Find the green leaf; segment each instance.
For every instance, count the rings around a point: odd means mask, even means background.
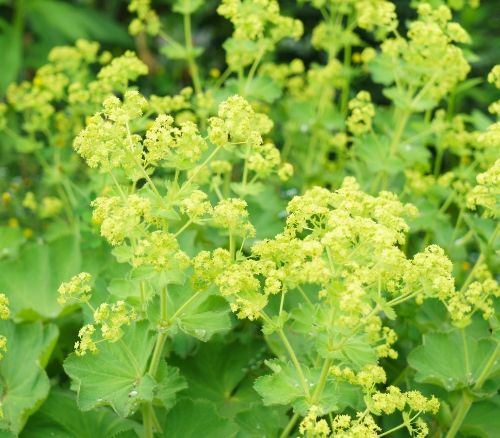
[[[257,392],[262,396],[264,405],[289,405],[295,402],[300,398],[304,397],[304,393],[302,388],[299,384],[299,378],[295,369],[289,362],[285,363],[277,359],[266,361],[267,365],[273,370],[272,374],[259,377],[255,382],[254,387]]]
[[[0,363],[0,391],[4,414],[0,421],[0,429],[7,429],[17,435],[22,429],[29,415],[34,412],[48,395],[50,388],[49,380],[43,368],[46,364],[57,340],[58,330],[56,326],[51,324],[44,327],[40,322],[28,324],[15,324],[10,321],[0,321],[0,333],[7,337],[7,351]]]
[[[255,197],[262,193],[265,188],[264,184],[260,183],[250,183],[244,184],[234,182],[230,184],[231,190],[240,197],[245,198],[249,196]]]
[[[171,311],[171,316],[178,314],[172,322],[172,333],[178,333],[178,329],[187,334],[205,342],[209,340],[213,335],[228,331],[231,327],[231,322],[229,316],[229,308],[226,302],[222,297],[214,296],[214,290],[210,289],[202,292],[194,292],[188,282],[182,286],[173,284],[168,287],[168,297],[169,301],[168,306]],[[152,320],[156,322],[159,317],[158,311],[151,313]]]
[[[370,134],[363,137],[355,139],[353,145],[353,151],[356,156],[363,161],[372,173],[385,172],[389,175],[393,175],[403,170],[404,168],[402,160],[395,156],[390,155],[390,143],[388,138],[384,136],[375,137],[374,135]]]
[[[207,401],[182,400],[164,417],[162,426],[163,432],[161,437],[170,438],[230,438],[235,437],[238,429],[236,425],[231,421],[223,418],[218,415],[214,404]]]
[[[244,344],[237,342],[226,344],[212,342],[200,345],[197,355],[183,360],[176,359],[175,363],[182,371],[187,380],[188,386],[183,395],[195,400],[208,400],[214,403],[219,414],[224,417],[233,418],[238,413],[250,409],[252,404],[261,402],[258,394],[253,390],[252,385],[253,378],[249,377],[248,374],[253,364],[257,363],[259,359],[259,345],[254,343]]]
[[[282,94],[281,86],[268,76],[258,76],[255,77],[244,85],[245,95],[250,98],[263,101],[267,103],[272,103],[278,99]],[[225,87],[233,93],[236,94],[240,91],[239,87],[241,82],[236,79],[230,79],[225,82]]]
[[[385,85],[389,85],[393,83],[396,69],[394,60],[389,56],[379,55],[368,64],[368,68],[373,78],[374,82]]]
[[[344,381],[339,381],[332,379],[328,379],[317,404],[323,413],[336,412],[341,412],[350,407],[355,410],[359,411],[364,409],[363,393],[360,387]],[[307,414],[310,406],[309,402],[303,397],[297,400],[294,404],[294,411],[299,413],[304,416]],[[316,381],[319,377],[319,373],[316,373]]]
[[[25,240],[24,236],[19,228],[8,227],[0,227],[0,260],[4,258],[13,258],[17,256],[19,248]]]
[[[69,2],[58,1],[54,0],[37,0],[28,3],[29,7],[28,12],[30,20],[38,32],[43,34],[44,30],[49,29],[72,41],[80,38],[93,39],[110,43],[114,43],[122,45],[129,45],[132,41],[125,28],[119,24],[110,17],[97,10],[78,6]]]
[[[8,85],[16,80],[21,65],[22,57],[22,33],[18,29],[3,22],[0,23],[0,24],[3,29],[1,29],[0,38],[0,52],[2,55],[2,72],[0,75],[0,97],[3,95]]]
[[[412,143],[403,142],[398,145],[398,151],[399,155],[404,162],[407,167],[413,166],[417,164],[427,165],[431,156],[429,151],[424,144]]]
[[[190,53],[188,49],[182,45],[178,44],[170,44],[161,48],[160,51],[164,54],[169,58],[173,60],[188,60]],[[192,54],[195,58],[199,56],[203,53],[203,49],[200,47],[192,47]]]
[[[140,285],[140,281],[129,280],[125,279],[112,279],[107,289],[109,293],[121,299],[125,299],[131,297],[139,297],[141,292]]]
[[[237,438],[278,437],[279,433],[286,425],[289,419],[286,414],[286,408],[275,408],[271,410],[261,405],[253,405],[249,410],[236,414],[235,421],[239,428]]]
[[[175,0],[173,6],[172,10],[175,12],[182,14],[188,15],[193,13],[200,8],[203,4],[203,0]]]
[[[408,364],[417,371],[416,380],[420,382],[436,384],[450,391],[473,385],[481,373],[496,346],[495,342],[490,339],[478,339],[472,333],[473,329],[469,325],[462,335],[459,329],[444,333],[431,333],[423,335],[423,344],[414,349],[408,356]],[[500,369],[500,363],[495,367]]]
[[[128,262],[133,258],[134,252],[132,247],[128,245],[124,244],[114,247],[111,252],[114,257],[116,258],[119,263],[124,263]]]
[[[153,348],[154,340],[147,321],[136,322],[125,328],[122,338],[116,342],[105,342],[98,344],[99,352],[94,355],[89,353],[81,358],[72,353],[64,363],[64,368],[67,374],[74,380],[78,394],[77,398],[79,408],[85,412],[101,405],[109,405],[122,417],[128,416],[138,408],[141,402],[152,400],[156,382],[146,372],[149,357]]]
[[[500,412],[500,396],[496,397],[486,401],[482,401],[473,404],[464,421],[460,431],[466,434],[481,438],[497,438],[500,427],[500,415],[497,414]]]
[[[135,422],[117,417],[111,410],[104,408],[99,408],[89,412],[81,412],[77,406],[74,394],[70,392],[59,389],[53,389],[49,396],[38,412],[31,417],[23,432],[23,438],[37,438],[41,437],[62,438],[80,438],[111,437],[123,432],[132,430],[138,426]]]
[[[27,245],[23,248],[19,258],[11,261],[0,262],[0,290],[4,291],[9,298],[11,310],[15,317],[30,320],[42,318],[56,318],[62,310],[57,301],[58,294],[57,290],[61,283],[68,280],[74,275],[80,272],[81,258],[79,242],[78,238],[72,235],[68,235],[57,239],[49,243],[36,243]]]
[[[204,342],[209,340],[214,334],[227,332],[231,327],[231,322],[229,316],[229,309],[225,300],[220,297],[209,297],[198,306],[182,315],[177,322],[181,330],[190,335]]]
[[[348,340],[344,342],[342,347],[338,356],[345,360],[347,359],[353,368],[361,369],[368,364],[372,364],[377,362],[377,356],[372,346],[365,340],[363,336],[351,336]]]
[[[188,387],[186,380],[179,372],[179,368],[168,365],[166,362],[161,362],[158,372],[157,379],[158,384],[155,393],[155,399],[159,401],[167,410],[171,408],[175,405],[177,398],[177,393]]]

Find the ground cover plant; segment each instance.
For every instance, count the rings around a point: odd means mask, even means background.
[[[491,6],[471,0],[392,2],[384,0],[318,0],[291,2],[268,0],[176,1],[87,2],[85,6],[65,2],[35,0],[0,4],[3,30],[0,46],[8,48],[10,66],[0,73],[0,188],[0,437],[310,437],[497,437],[499,425],[500,341],[498,268],[500,175],[500,53],[486,37]],[[35,18],[40,10],[56,31],[45,35]],[[37,50],[22,42],[35,39]]]

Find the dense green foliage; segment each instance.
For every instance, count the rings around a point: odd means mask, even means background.
[[[500,348],[499,226],[500,206],[500,66],[490,18],[496,7],[471,0],[392,2],[385,0],[224,0],[219,3],[194,0],[72,3],[52,0],[0,1],[0,51],[5,54],[0,77],[0,418],[0,437],[281,437],[497,437],[499,428]]]

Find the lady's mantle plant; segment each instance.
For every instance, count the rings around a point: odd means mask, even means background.
[[[130,264],[125,278],[133,287],[113,287],[112,294],[124,299],[91,305],[89,273],[82,273],[60,287],[60,303],[81,302],[90,307],[92,321],[81,328],[74,356],[67,360],[64,368],[77,385],[79,405],[85,410],[107,402],[123,417],[142,409],[145,435],[161,431],[158,422],[161,410],[170,408],[177,392],[185,387],[180,373],[165,360],[165,344],[173,341],[179,330],[203,341],[230,327],[222,296],[238,318],[263,321],[263,331],[276,356],[266,362],[273,373],[256,379],[255,386],[265,405],[285,405],[294,409],[286,430],[290,431],[299,419],[301,432],[316,436],[333,433],[363,433],[367,436],[379,436],[380,428],[372,417],[401,411],[403,424],[413,436],[425,436],[427,428],[419,414],[437,411],[439,404],[435,398],[426,398],[417,391],[401,392],[398,388],[376,389],[387,380],[379,359],[398,357],[393,347],[398,336],[385,322],[396,319],[395,307],[408,300],[435,297],[448,304],[456,295],[451,274],[452,266],[439,247],[432,245],[409,260],[402,250],[409,227],[402,216],[416,214],[415,206],[402,204],[395,195],[385,191],[374,197],[363,193],[353,178],[346,178],[340,189],[334,192],[316,186],[288,202],[285,229],[274,238],[247,244],[256,234],[244,198],[246,184],[277,174],[284,178],[289,171],[281,162],[279,151],[261,138],[273,127],[266,115],[255,113],[247,101],[236,94],[220,104],[217,116],[208,119],[206,138],[192,121],[175,122],[172,116],[148,110],[156,119],[147,123],[148,101],[136,91],[127,91],[122,100],[112,95],[104,101],[102,111],[90,118],[85,129],[75,139],[74,148],[90,165],[109,175],[111,185],[93,203],[93,218],[119,261]],[[202,225],[217,230],[201,251],[188,256],[194,249],[181,240],[188,230]],[[227,172],[243,159],[241,182],[227,184],[221,190],[221,172]],[[118,377],[101,371],[112,357]],[[342,413],[349,407],[359,412],[352,417]],[[331,426],[319,417],[333,415]]]

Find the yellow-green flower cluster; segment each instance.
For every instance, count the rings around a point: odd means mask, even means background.
[[[372,415],[392,414],[398,411],[402,413],[405,420],[403,424],[412,437],[422,438],[428,435],[428,426],[420,417],[416,418],[419,414],[428,412],[436,414],[440,406],[439,402],[434,396],[427,398],[417,391],[402,392],[399,388],[393,386],[389,386],[386,392],[376,392],[368,397],[368,409],[371,414],[358,412],[355,419],[348,415],[337,415],[332,422],[333,436],[345,438],[375,438],[380,436],[381,429],[376,423]]]
[[[350,114],[346,121],[347,127],[353,135],[358,136],[371,131],[372,127],[372,120],[375,115],[375,108],[371,101],[371,95],[366,91],[360,91],[349,103]]]
[[[266,278],[264,288],[265,294],[274,294],[294,288],[301,284],[314,282],[315,280],[322,279],[326,282],[330,275],[327,264],[323,257],[323,249],[320,243],[313,240],[308,240],[293,239],[283,234],[279,234],[273,239],[267,239],[254,244],[251,251],[252,255],[259,258],[262,270]]]
[[[10,318],[9,300],[8,298],[4,293],[0,294],[0,319],[4,320]]]
[[[151,206],[148,198],[140,196],[136,194],[133,194],[124,199],[118,196],[104,197],[98,197],[90,204],[94,207],[92,219],[95,224],[100,225],[101,235],[112,245],[122,244],[124,240],[140,234],[142,230],[141,226],[141,220],[143,217],[150,220],[154,219],[150,216]]]
[[[500,287],[497,281],[495,280],[485,264],[483,263],[478,266],[474,271],[474,280],[461,292],[457,292],[447,303],[447,308],[454,324],[458,326],[463,327],[469,324],[474,313],[480,312],[485,320],[489,319],[495,314],[493,298],[500,298]]]
[[[476,178],[478,184],[471,190],[467,196],[467,207],[471,209],[475,209],[479,206],[484,209],[484,215],[487,217],[500,217],[500,158],[493,165],[492,167],[485,172],[478,174]]]
[[[213,117],[209,119],[209,126],[208,133],[210,141],[217,146],[229,146],[232,144],[245,144],[251,147],[255,147],[262,144],[262,135],[267,133],[272,129],[273,123],[265,114],[256,113],[248,102],[242,96],[235,95],[220,104],[218,112],[218,117]]]
[[[356,374],[350,367],[341,367],[336,365],[331,367],[329,371],[331,375],[339,379],[345,380],[353,384],[361,386],[366,392],[371,392],[377,384],[386,382],[386,374],[383,368],[377,365],[367,365],[360,371]]]
[[[118,301],[112,304],[103,303],[93,312],[94,323],[84,325],[79,331],[78,335],[79,339],[74,345],[76,356],[84,356],[89,352],[93,354],[99,351],[97,345],[99,342],[106,341],[115,342],[120,339],[123,333],[122,328],[125,325],[129,325],[132,321],[136,319],[136,315],[133,309],[128,307],[124,301]],[[100,325],[101,340],[95,340],[96,329],[96,325]]]
[[[260,273],[260,264],[253,260],[248,259],[240,261],[240,263],[232,263],[232,258],[230,252],[222,249],[217,249],[211,253],[204,251],[200,252],[193,260],[194,273],[192,279],[193,284],[196,290],[207,288],[214,284],[219,288],[221,295],[227,299],[233,312],[235,312],[238,318],[246,318],[253,320],[258,318],[262,310],[267,304],[267,296],[259,293],[258,292],[260,285],[258,277]]]
[[[79,331],[78,335],[79,339],[74,345],[75,351],[76,356],[83,356],[89,352],[94,354],[98,351],[96,343],[93,339],[93,335],[95,332],[95,326],[92,324],[85,324]]]
[[[9,300],[4,293],[0,294],[0,319],[5,320],[9,318],[10,317]],[[2,359],[3,355],[3,354],[7,352],[7,339],[4,335],[0,335],[0,359]]]
[[[377,30],[376,35],[382,39],[387,33],[394,31],[397,27],[398,23],[395,6],[392,2],[383,0],[364,0],[355,2],[355,7],[357,14],[357,23],[360,28],[365,30],[372,31]]]
[[[147,102],[138,92],[129,90],[125,94],[123,101],[115,96],[110,96],[103,102],[103,111],[97,113],[88,119],[86,128],[81,131],[75,139],[73,145],[74,149],[85,159],[89,167],[100,167],[105,171],[110,171],[115,168],[122,168],[132,175],[137,171],[138,162],[140,163],[142,149],[139,144],[140,136],[130,134],[129,122],[140,117]]]
[[[389,386],[386,392],[377,392],[371,396],[373,403],[373,412],[379,415],[382,413],[391,414],[397,411],[403,411],[408,407],[410,411],[423,413],[428,412],[435,414],[438,412],[440,404],[438,400],[433,396],[431,398],[427,398],[418,391],[413,391],[403,392],[398,388],[394,386]]]
[[[81,272],[71,278],[68,282],[64,282],[59,286],[58,291],[59,296],[58,298],[58,302],[61,306],[65,304],[70,300],[73,302],[86,302],[90,299],[91,285],[92,278],[90,274],[86,272]]]
[[[180,203],[180,209],[181,213],[186,214],[191,220],[195,221],[205,216],[209,215],[214,211],[206,193],[200,190],[194,190],[189,196],[183,199]]]
[[[178,94],[171,96],[164,96],[150,95],[150,110],[157,114],[161,114],[165,113],[168,114],[181,111],[190,109],[192,105],[190,100],[193,94],[193,89],[190,87],[184,87]]]
[[[101,86],[106,89],[108,94],[115,90],[123,92],[126,90],[130,81],[135,81],[140,76],[148,74],[148,67],[137,57],[135,53],[131,51],[127,51],[121,56],[114,59],[100,70],[97,77]],[[91,86],[91,91],[93,91]]]
[[[299,431],[301,435],[307,434],[308,437],[321,438],[326,438],[330,436],[331,431],[326,420],[317,418],[321,415],[321,411],[319,407],[315,405],[310,407],[308,412],[301,422],[299,426]]]
[[[199,252],[192,260],[193,272],[191,279],[192,284],[195,290],[201,290],[209,288],[215,281],[220,274],[224,272],[231,263],[231,254],[226,249],[218,248],[212,252],[204,251]]]
[[[114,59],[99,71],[96,78],[93,72],[93,65],[97,63],[107,63],[111,56],[105,52],[99,59],[98,55],[99,45],[83,40],[77,40],[75,47],[68,46],[56,47],[49,54],[49,63],[39,69],[31,82],[25,81],[18,85],[13,83],[7,90],[7,103],[16,112],[22,115],[22,128],[29,133],[39,132],[45,137],[52,129],[55,134],[52,139],[53,143],[60,146],[68,143],[81,126],[81,119],[90,111],[94,111],[103,98],[115,91],[124,92],[129,83],[139,76],[147,73],[147,67],[131,52],[127,52],[122,56]],[[68,121],[68,116],[72,123],[61,124],[61,121]]]
[[[281,163],[281,159],[280,152],[273,143],[267,142],[254,148],[247,158],[247,163],[248,169],[254,171],[256,175],[262,178],[268,177]]]
[[[114,342],[118,340],[122,335],[122,331],[121,327],[125,325],[129,325],[131,321],[135,319],[135,315],[134,311],[128,308],[124,301],[118,301],[112,304],[103,303],[94,311],[94,319],[95,323],[100,325],[102,338],[109,341]]]
[[[255,234],[255,229],[248,219],[249,215],[246,201],[238,198],[228,198],[220,201],[213,209],[213,222],[216,227],[227,230],[232,235],[244,237],[253,237]]]
[[[297,39],[303,34],[303,25],[299,20],[280,15],[279,3],[275,0],[223,0],[217,11],[221,15],[230,20],[235,28],[232,38],[228,39],[224,46],[227,52],[226,61],[235,71],[239,68],[251,64],[254,59],[265,52],[273,49],[276,43],[286,37]]]
[[[158,271],[166,271],[185,270],[189,265],[190,261],[188,255],[179,249],[179,245],[174,235],[170,233],[160,230],[149,233],[145,238],[138,240],[134,250],[134,254],[131,262],[133,266],[149,265],[154,267]]]
[[[137,13],[137,17],[132,20],[129,26],[129,31],[131,35],[136,35],[144,31],[151,35],[158,35],[160,28],[160,21],[158,16],[155,11],[151,9],[151,0],[133,0],[129,3],[128,10],[133,13]]]
[[[429,245],[423,252],[416,254],[405,272],[404,277],[408,291],[413,289],[417,294],[417,302],[422,302],[425,296],[436,297],[445,302],[451,298],[456,293],[452,273],[452,264],[442,248],[436,245]]]
[[[381,429],[376,423],[373,417],[369,414],[357,413],[357,419],[352,419],[350,415],[344,414],[335,416],[332,422],[333,436],[340,438],[377,438]]]
[[[487,79],[489,83],[490,83],[494,84],[496,88],[500,89],[500,63],[499,65],[495,65],[488,75]]]
[[[160,114],[146,132],[145,136],[144,145],[147,150],[146,159],[149,163],[155,163],[162,160],[167,160],[169,166],[182,170],[190,168],[200,159],[202,154],[208,147],[204,139],[200,136],[197,125],[189,121],[180,122],[180,127],[173,127],[174,120],[171,116],[164,114]]]
[[[202,279],[201,283],[215,283],[240,317],[258,318],[272,294],[287,293],[307,285],[317,285],[321,306],[331,306],[335,311],[335,326],[361,332],[377,356],[396,358],[398,354],[392,347],[397,338],[393,330],[384,326],[376,303],[373,299],[374,294],[388,293],[396,304],[423,293],[421,284],[430,285],[427,295],[436,296],[448,288],[454,292],[450,263],[440,248],[433,248],[409,261],[399,247],[404,244],[408,226],[402,216],[415,214],[415,207],[402,204],[392,193],[382,192],[377,198],[362,192],[354,179],[346,178],[341,188],[335,192],[316,187],[291,200],[287,208],[288,215],[284,232],[271,239],[256,242],[251,249],[250,258],[239,257],[233,262],[226,257],[216,263],[208,254],[203,256],[203,264],[195,263],[195,276]],[[212,277],[202,271],[209,271],[214,264],[219,264]],[[413,277],[406,272],[415,269]],[[373,369],[360,374],[361,378]]]
[[[4,354],[8,351],[7,344],[7,339],[4,335],[0,335],[0,359],[2,359]],[[1,419],[1,414],[0,417]],[[0,406],[1,408],[1,404]]]
[[[388,62],[395,62],[394,73],[399,77],[399,85],[403,82],[413,90],[420,87],[420,92],[412,103],[414,110],[419,110],[423,102],[429,101],[435,104],[455,87],[457,83],[465,78],[469,71],[470,67],[457,43],[468,43],[470,39],[466,31],[457,23],[451,21],[451,10],[446,6],[442,5],[434,9],[427,3],[420,3],[418,7],[419,19],[411,23],[408,30],[407,39],[400,37],[386,39],[382,44],[382,53]],[[402,60],[403,66],[396,67]],[[427,102],[424,108],[428,107]]]

